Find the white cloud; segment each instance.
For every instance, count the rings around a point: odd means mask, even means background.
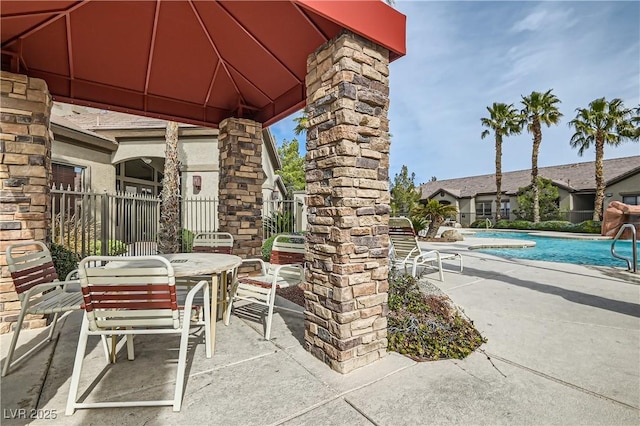
[[[517,33],[527,31],[544,31],[551,27],[559,25],[569,28],[575,25],[577,21],[573,16],[575,12],[571,9],[556,9],[558,3],[552,2],[545,2],[529,13],[523,18],[513,23],[510,31]]]

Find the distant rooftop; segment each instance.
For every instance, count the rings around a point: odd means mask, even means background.
[[[85,129],[94,131],[101,130],[128,129],[166,129],[166,121],[164,120],[134,115],[111,111],[91,109],[87,109],[84,111],[77,111],[75,110],[70,113],[64,115],[64,118]],[[178,127],[198,127],[188,124],[180,123]]]
[[[459,198],[473,197],[479,194],[491,194],[496,192],[495,179],[495,174],[484,175],[444,180],[433,181],[420,185],[422,198],[431,198],[440,191],[445,191]],[[572,191],[584,191],[595,190],[595,161],[577,163],[539,168],[539,177],[550,179],[557,185]],[[607,183],[614,181],[628,174],[640,172],[640,155],[621,158],[604,160],[604,176]],[[502,190],[507,194],[517,194],[519,188],[528,186],[531,181],[531,169],[522,170],[503,173]]]

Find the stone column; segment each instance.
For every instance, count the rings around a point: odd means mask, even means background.
[[[387,304],[389,253],[388,223],[390,208],[389,180],[388,71],[388,51],[346,30],[338,36],[319,48],[307,61],[307,109],[308,115],[306,171],[308,216],[308,244],[305,295],[306,300],[305,345],[310,352],[339,372],[345,373],[378,360],[387,354]]]
[[[48,127],[52,101],[45,81],[3,71],[0,75],[1,90],[0,115],[0,265],[1,269],[0,286],[0,334],[10,331],[11,323],[16,321],[20,308],[20,303],[8,270],[5,253],[6,247],[16,242],[27,240],[37,240],[48,243],[50,239],[50,162],[51,140]],[[45,326],[47,321],[41,317],[26,317],[23,328],[35,328]]]
[[[262,124],[246,119],[229,118],[224,120],[220,123],[218,140],[220,173],[219,182],[219,230],[231,233],[234,238],[234,244],[233,253],[243,258],[251,258],[260,257],[263,237],[262,210],[263,205],[262,188],[265,178],[262,163]]]

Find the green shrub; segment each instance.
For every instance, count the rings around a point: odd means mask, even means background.
[[[470,224],[470,228],[486,228],[487,226],[487,224],[486,219],[480,219],[475,221]]]
[[[193,241],[195,236],[194,232],[191,231],[183,228],[180,235],[181,241],[181,247],[182,251],[188,253],[192,251],[193,243]]]
[[[602,222],[600,221],[587,220],[578,224],[574,225],[572,230],[573,232],[588,233],[600,234],[601,232]]]
[[[118,240],[108,240],[107,251],[106,255],[111,256],[116,256],[127,252],[127,244],[122,241]],[[89,253],[91,255],[102,255],[102,241],[98,240],[94,244],[90,242]]]
[[[566,221],[553,220],[551,221],[543,221],[536,224],[532,224],[532,228],[531,229],[547,231],[570,231],[573,227],[573,223]]]
[[[425,229],[428,227],[430,221],[429,221],[423,216],[419,216],[415,215],[410,217],[410,221],[412,222],[412,225],[416,234]]]
[[[262,256],[264,261],[269,262],[273,244],[274,241],[277,236],[277,234],[273,235],[263,242],[261,249]]]
[[[389,276],[389,282],[388,349],[408,356],[417,360],[435,360],[445,358],[464,358],[486,341],[474,327],[472,323],[462,317],[459,313],[449,302],[446,296],[428,295],[421,293],[415,278],[407,274],[398,274],[394,269]]]
[[[517,220],[513,221],[501,220],[495,224],[494,228],[501,229],[519,229],[526,230],[533,229],[532,227],[533,223],[525,220]]]
[[[601,232],[601,222],[589,220],[578,224],[573,224],[570,222],[557,220],[535,223],[524,220],[519,220],[511,221],[501,220],[495,224],[494,228],[499,229],[509,229],[530,230],[547,231],[570,232],[593,233],[597,234]]]
[[[64,280],[68,273],[78,268],[79,257],[77,254],[61,245],[55,243],[51,243],[51,254],[56,272],[60,280]]]

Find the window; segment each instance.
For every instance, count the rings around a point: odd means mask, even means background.
[[[492,214],[492,203],[490,202],[477,202],[476,205],[476,216],[489,216],[489,218]]]
[[[624,204],[633,205],[640,205],[640,195],[632,195],[628,196],[624,196],[622,197],[622,201]]]
[[[55,188],[70,189],[74,191],[82,191],[84,188],[84,176],[85,168],[71,165],[52,163],[52,180]]]
[[[510,214],[510,200],[506,200],[501,202],[502,205],[500,214],[502,218],[506,218],[505,219],[509,218]]]

